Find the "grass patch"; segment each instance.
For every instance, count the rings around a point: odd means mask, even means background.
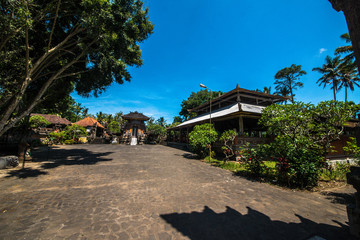
[[[233,172],[238,175],[247,176],[251,176],[251,174],[246,164],[247,163],[241,163],[233,161],[229,161],[225,162],[221,160],[218,160],[214,158],[209,159],[209,157],[207,157],[203,160],[213,166],[219,167],[223,169],[229,170]],[[266,178],[271,180],[275,179],[278,172],[277,170],[276,163],[275,161],[267,161],[263,162],[263,170],[260,176],[262,178]]]
[[[281,175],[278,170],[277,163],[276,161],[266,161],[262,162],[262,170],[259,176],[252,175],[246,163],[231,161],[224,162],[224,161],[213,158],[209,160],[209,156],[204,159],[205,162],[217,167],[228,170],[239,176],[245,177],[249,179],[255,179],[262,182],[265,182],[282,186],[286,186],[287,184],[281,181]],[[350,164],[346,163],[341,164],[337,163],[338,164],[321,169],[319,173],[319,182],[346,182],[346,173],[350,172]]]

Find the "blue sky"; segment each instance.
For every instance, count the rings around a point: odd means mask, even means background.
[[[221,0],[145,0],[145,6],[149,7],[149,16],[154,25],[154,32],[141,46],[144,64],[141,68],[131,68],[132,82],[121,85],[114,84],[103,94],[99,97],[82,98],[75,94],[72,95],[76,101],[89,108],[89,112],[94,114],[100,111],[107,113],[138,111],[156,118],[163,116],[170,123],[180,110],[180,103],[192,93],[200,90],[199,84],[203,83],[213,90],[229,91],[235,88],[238,82],[240,87],[253,90],[270,85],[274,91],[274,76],[277,71],[292,64],[301,65],[308,74],[303,77],[304,87],[296,91],[296,100],[315,103],[325,100],[332,100],[332,90],[317,86],[316,81],[322,76],[311,70],[315,67],[321,67],[327,54],[333,56],[335,48],[347,44],[340,39],[340,35],[348,31],[344,15],[335,11],[328,0],[258,0]],[[359,102],[359,88],[349,94],[348,99]],[[340,100],[344,100],[344,90],[337,93]]]

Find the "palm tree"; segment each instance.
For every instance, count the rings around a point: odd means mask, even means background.
[[[274,94],[282,96],[286,98],[288,98],[290,93],[291,92],[287,89],[289,88],[283,87],[281,88],[276,92]],[[284,103],[287,104],[287,100],[285,100]]]
[[[336,99],[336,93],[338,89],[339,78],[340,74],[339,72],[340,70],[339,66],[341,62],[340,57],[340,56],[334,57],[336,58],[332,58],[328,55],[325,59],[326,63],[320,68],[319,67],[311,69],[313,70],[311,71],[316,71],[324,75],[316,82],[320,85],[319,86],[323,85],[324,89],[328,84],[332,85],[331,89],[333,89],[334,99],[335,101]]]
[[[271,94],[271,86],[269,87],[264,87],[263,89],[263,93],[270,94]]]
[[[339,88],[340,90],[343,86],[345,89],[345,102],[347,102],[347,91],[348,87],[351,91],[354,91],[354,85],[357,85],[355,86],[360,87],[359,83],[356,82],[360,81],[359,76],[356,65],[355,66],[354,62],[349,62],[348,64],[344,65],[341,67],[339,72],[340,74],[340,83]]]
[[[278,91],[284,87],[288,90],[290,94],[290,98],[292,103],[294,102],[294,95],[293,91],[300,87],[304,86],[300,79],[301,76],[306,74],[306,72],[305,71],[301,69],[301,65],[297,65],[293,64],[289,67],[287,67],[282,69],[277,72],[274,78],[276,80],[274,84],[276,85],[275,88]]]
[[[347,62],[352,62],[355,60],[355,56],[353,47],[351,44],[351,40],[348,32],[344,34],[343,33],[340,37],[343,41],[344,39],[346,43],[350,43],[350,45],[342,46],[341,46],[335,49],[335,55],[348,54],[346,55],[345,55],[343,59],[340,59],[344,62],[349,63]]]

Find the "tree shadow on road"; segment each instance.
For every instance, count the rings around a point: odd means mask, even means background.
[[[106,152],[96,153],[89,151],[85,149],[70,149],[52,148],[52,149],[35,152],[32,157],[32,162],[41,163],[40,167],[35,169],[31,168],[27,168],[14,170],[10,171],[6,177],[7,178],[14,177],[23,178],[32,177],[36,177],[48,174],[48,171],[43,170],[56,168],[60,166],[85,165],[92,165],[96,164],[100,162],[108,161],[112,161],[113,159],[104,157],[111,154],[113,152]]]
[[[355,202],[354,193],[350,193],[332,192],[323,192],[325,193],[320,193],[324,195],[325,195],[327,199],[331,200],[332,203],[342,204],[346,205],[351,204],[355,204]]]
[[[320,223],[316,223],[299,215],[295,215],[300,219],[300,223],[290,223],[272,220],[266,215],[247,206],[248,213],[244,215],[237,211],[227,206],[225,212],[218,214],[205,205],[203,212],[179,213],[173,213],[160,215],[164,220],[184,235],[193,240],[209,239],[244,240],[248,240],[259,239],[264,240],[281,239],[304,240],[315,236],[319,236],[328,240],[337,239],[355,239],[350,235],[348,227],[334,221],[340,226],[336,226]]]
[[[23,169],[9,171],[7,174],[6,178],[17,177],[17,178],[21,178],[36,177],[42,175],[47,175],[48,173],[44,171],[38,169],[28,168],[21,168]]]

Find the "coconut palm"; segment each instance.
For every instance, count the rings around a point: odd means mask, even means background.
[[[285,97],[286,99],[290,98],[289,97],[290,92],[288,88],[284,86],[285,87],[281,87],[278,91],[273,94],[278,95]],[[287,101],[288,100],[286,100],[284,102],[286,105]]]
[[[350,45],[342,46],[339,47],[335,49],[335,55],[348,54],[341,60],[346,63],[352,62],[356,59],[355,58],[353,47],[351,44],[351,40],[349,34],[347,33],[340,35],[340,38],[346,42],[346,43],[350,43]]]
[[[348,64],[344,65],[341,67],[339,72],[340,74],[340,83],[339,88],[340,90],[343,86],[345,89],[345,103],[347,100],[347,91],[348,87],[351,91],[354,91],[354,85],[358,87],[360,87],[359,83],[356,82],[360,81],[359,76],[356,65],[355,66],[354,62],[349,62]]]
[[[335,101],[336,99],[336,93],[338,89],[339,80],[340,72],[339,74],[340,69],[339,66],[341,63],[340,56],[333,58],[329,56],[326,56],[325,61],[326,62],[321,68],[319,67],[313,68],[312,71],[316,71],[324,75],[316,82],[320,85],[319,86],[323,85],[324,89],[327,85],[332,85],[331,89],[333,89],[334,99]]]
[[[263,88],[263,92],[267,94],[271,94],[271,86],[269,87],[265,87]]]

